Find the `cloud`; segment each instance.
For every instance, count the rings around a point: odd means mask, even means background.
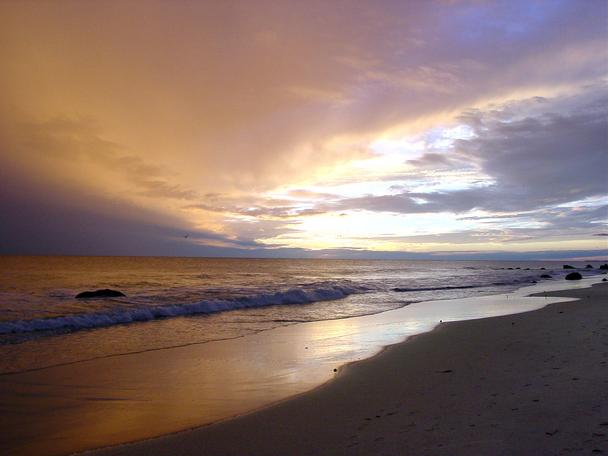
[[[428,152],[419,159],[408,161],[412,165],[423,168],[437,163],[444,166],[454,163],[457,169],[460,162],[475,163],[481,172],[488,176],[493,183],[460,190],[422,193],[414,192],[346,199],[340,202],[341,209],[358,209],[404,213],[441,212],[463,213],[476,209],[494,212],[525,212],[608,194],[608,185],[606,181],[608,133],[606,122],[608,115],[608,93],[605,87],[592,90],[594,99],[590,101],[590,93],[586,92],[577,95],[542,101],[542,111],[538,112],[538,100],[526,100],[487,112],[472,111],[460,116],[460,120],[472,128],[475,134],[471,139],[456,139],[452,149],[446,156]]]
[[[337,195],[333,194],[318,192],[313,191],[305,189],[293,189],[288,192],[288,196],[295,198],[299,198],[307,200],[315,200],[319,199],[326,200],[337,199],[338,197]]]
[[[429,168],[435,170],[439,168],[449,168],[453,167],[453,161],[444,154],[429,152],[424,154],[420,157],[415,159],[407,160],[407,164],[408,163],[417,168]]]
[[[87,189],[97,186],[106,189],[107,184],[121,189],[129,188],[134,190],[135,194],[152,198],[194,199],[198,196],[194,190],[184,188],[180,183],[171,183],[172,177],[171,172],[158,165],[147,162],[142,158],[127,151],[123,145],[105,139],[97,122],[91,119],[60,117],[38,122],[30,120],[18,122],[13,120],[8,126],[0,125],[3,136],[0,145],[4,152],[7,161],[24,161],[28,163],[29,171],[56,180],[55,186],[77,184]]]
[[[50,118],[75,115],[93,116],[106,134],[107,139],[164,168],[165,159],[180,176],[182,186],[201,192],[243,190],[263,191],[305,176],[315,169],[363,154],[348,139],[367,141],[384,130],[515,91],[564,83],[576,84],[602,76],[606,61],[602,16],[594,13],[601,4],[573,5],[569,3],[535,8],[522,1],[520,5],[417,2],[410,4],[388,1],[378,4],[346,6],[329,2],[274,2],[202,5],[172,4],[149,1],[144,20],[137,5],[108,3],[40,5],[34,11],[16,3],[2,5],[3,61],[7,68],[0,77],[7,106],[19,106],[22,112]],[[568,24],[567,36],[560,31]],[[25,30],[29,40],[21,39]]]
[[[406,235],[398,231],[384,235],[349,234],[349,240],[358,241],[445,245],[492,243],[515,244],[536,242],[583,241],[591,243],[598,228],[608,225],[608,185],[605,179],[605,171],[608,167],[607,146],[608,97],[604,86],[592,86],[566,96],[525,99],[494,106],[486,110],[471,110],[458,117],[458,121],[471,129],[472,133],[467,139],[454,139],[441,155],[427,152],[418,159],[408,160],[407,164],[422,172],[390,173],[392,185],[385,187],[390,193],[370,194],[353,197],[333,197],[323,201],[312,200],[308,211],[329,214],[355,210],[369,214],[369,223],[374,224],[374,214],[389,213],[399,216],[419,216],[431,214],[445,214],[446,229],[435,227],[433,234]],[[422,175],[429,182],[426,172],[461,173],[463,163],[485,177],[477,181],[473,180],[464,188],[418,191],[408,190],[419,188]],[[404,224],[417,223],[415,218],[404,219]]]
[[[141,204],[142,199],[152,198],[156,201],[196,199],[199,195],[176,184],[170,184],[171,173],[128,153],[120,145],[103,139],[95,123],[89,119],[60,118],[40,123],[32,122],[12,123],[12,131],[2,131],[3,165],[0,169],[0,209],[3,219],[0,229],[0,253],[55,254],[142,254],[183,255],[197,251],[201,253],[205,251],[201,246],[216,246],[246,248],[261,247],[255,241],[206,229],[163,209],[161,203],[152,208]],[[113,191],[100,195],[93,191],[96,185],[103,185],[109,182],[113,184]],[[19,161],[24,160],[31,164],[25,169]],[[128,198],[120,197],[125,191],[134,196]]]
[[[193,200],[197,198],[197,193],[191,190],[184,189],[178,184],[169,184],[168,182],[161,180],[148,180],[144,178],[136,180],[136,185],[142,188],[140,194],[144,196],[155,198],[161,197],[162,198],[170,198],[182,200]]]
[[[256,243],[246,240],[231,238],[216,232],[201,229],[170,216],[122,202],[89,196],[87,206],[76,205],[59,192],[32,192],[34,185],[26,180],[18,179],[5,168],[0,173],[2,180],[2,191],[0,195],[0,209],[3,221],[0,225],[0,254],[125,255],[167,255],[171,256],[204,255],[221,255],[221,248],[246,248],[261,247]]]
[[[304,207],[296,202],[270,199],[265,199],[261,197],[247,199],[241,198],[231,198],[213,201],[209,203],[199,203],[186,205],[183,208],[187,210],[199,210],[219,213],[227,215],[236,215],[249,218],[272,219],[288,219],[310,215],[315,215],[328,212],[320,207]]]
[[[416,214],[451,212],[466,216],[476,209],[494,213],[540,211],[606,193],[598,175],[605,166],[605,88],[596,84],[605,77],[608,61],[603,2],[502,3],[424,2],[386,1],[370,3],[268,1],[206,4],[147,2],[145,16],[134,2],[39,3],[8,2],[0,3],[0,101],[0,169],[17,177],[0,184],[5,187],[22,180],[20,199],[25,208],[52,198],[59,215],[67,207],[105,218],[111,210],[105,201],[134,223],[123,225],[137,232],[136,216],[143,227],[168,225],[209,234],[205,242],[232,243],[249,249],[282,233],[290,233],[307,218],[352,211]],[[449,124],[460,111],[458,122],[469,127],[476,136],[452,141],[448,149],[429,142],[421,154],[384,162],[371,146],[379,138],[402,138]],[[546,223],[559,215],[550,211],[536,217]]]
[[[497,114],[474,113],[462,119],[475,128],[476,137],[469,140],[457,140],[456,147],[459,155],[479,163],[484,172],[496,180],[495,192],[484,204],[485,208],[493,210],[522,210],[574,201],[597,195],[605,195],[608,189],[605,178],[608,131],[606,124],[608,113],[608,93],[605,87],[593,91],[594,100],[589,102],[587,93],[543,104],[544,110],[539,114],[516,118],[501,119],[501,111]],[[519,106],[524,110],[528,104],[536,104],[532,102],[522,102]]]

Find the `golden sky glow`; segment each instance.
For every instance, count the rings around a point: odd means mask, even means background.
[[[171,254],[234,254],[237,248],[259,253],[327,249],[416,252],[606,250],[606,209],[608,190],[602,172],[608,170],[606,120],[608,61],[605,2],[347,2],[298,2],[276,1],[229,2],[150,1],[58,2],[5,1],[0,4],[0,175],[4,189],[1,209],[14,221],[5,227],[0,252],[32,251],[24,247],[35,236],[39,253]]]

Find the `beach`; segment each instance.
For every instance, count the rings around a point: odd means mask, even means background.
[[[0,0],[0,190],[0,456],[98,456],[499,455],[608,454],[608,29],[608,0],[510,1],[304,1],[282,0],[218,1],[28,1]]]
[[[11,356],[3,359],[6,370],[0,375],[0,453],[14,456],[61,456],[101,448],[100,452],[151,451],[153,454],[195,454],[203,441],[206,454],[242,454],[244,449],[231,447],[237,435],[247,447],[246,454],[306,453],[310,441],[335,447],[330,453],[338,452],[345,433],[349,439],[345,448],[353,451],[354,438],[368,428],[372,439],[391,441],[405,430],[378,427],[381,419],[415,411],[434,414],[413,423],[424,423],[426,428],[411,427],[408,432],[431,428],[425,424],[447,416],[459,417],[477,399],[475,377],[465,376],[451,397],[434,409],[432,398],[441,397],[441,392],[411,389],[417,384],[436,387],[457,387],[459,375],[500,367],[508,357],[498,345],[493,324],[501,316],[525,318],[537,315],[535,311],[553,303],[580,308],[576,298],[566,296],[591,296],[591,285],[601,283],[602,276],[591,273],[577,282],[554,278],[496,294],[463,285],[464,297],[414,302],[385,312],[311,321],[281,319],[288,312],[297,318],[330,309],[363,309],[365,304],[376,310],[378,306],[398,302],[405,293],[392,290],[359,294],[327,303],[256,307],[213,315],[159,319],[145,322],[39,337],[18,344],[4,344],[3,350]],[[240,336],[201,342],[183,336],[207,335],[205,329],[215,325],[238,327],[242,321],[256,320],[279,326]],[[126,344],[121,354],[106,349],[110,342],[114,348],[123,341],[136,341],[145,350],[130,351]],[[520,333],[520,341],[504,340],[516,348],[528,345],[538,334]],[[531,327],[552,332],[555,322],[541,319]],[[190,343],[165,345],[173,331]],[[537,367],[511,359],[511,365],[522,365],[522,372],[534,372]],[[463,325],[465,336],[450,336],[453,325]],[[465,404],[455,402],[452,410],[441,411],[454,397],[464,398]],[[466,269],[465,279],[489,269]],[[177,439],[178,450],[163,446],[167,440]],[[387,274],[384,262],[372,265],[375,270]],[[144,343],[156,337],[162,345],[159,347]],[[457,275],[457,264],[443,273]],[[490,325],[474,331],[467,324]],[[314,454],[325,454],[318,446],[309,450]],[[10,370],[11,366],[29,365],[28,369]],[[503,397],[502,386],[490,387]],[[415,266],[401,263],[390,265],[399,268]],[[420,285],[411,293],[426,293]],[[512,324],[507,336],[516,335]],[[81,347],[99,346],[92,352]],[[357,270],[369,264],[356,264]],[[106,302],[113,307],[121,302]],[[572,347],[578,353],[580,344]]]
[[[257,412],[211,425],[163,437],[86,453],[95,456],[175,455],[368,454],[494,454],[600,454],[608,449],[608,285],[596,284],[591,288],[550,292],[551,296],[579,298],[575,301],[556,303],[535,311],[499,317],[441,324],[433,331],[389,347],[372,358],[345,366],[333,380],[316,389]]]

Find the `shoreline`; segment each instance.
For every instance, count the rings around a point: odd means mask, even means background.
[[[214,294],[190,295],[188,284],[178,285],[183,298],[164,300],[161,289],[152,301],[162,303],[162,307],[175,305],[179,312],[158,318],[144,315],[140,322],[139,312],[146,314],[149,305],[146,289],[131,289],[128,280],[112,271],[113,282],[103,285],[121,289],[131,296],[125,303],[79,302],[72,297],[86,287],[73,280],[56,284],[58,290],[22,289],[20,294],[33,296],[24,300],[22,309],[12,316],[11,303],[5,298],[1,306],[9,318],[0,324],[0,338],[1,374],[17,373],[110,356],[116,356],[240,337],[281,326],[292,321],[315,321],[375,314],[417,302],[507,293],[534,281],[544,282],[540,274],[550,271],[554,281],[563,277],[561,266],[552,262],[526,261],[519,267],[508,267],[511,262],[454,262],[443,266],[413,261],[411,267],[428,271],[423,282],[432,282],[428,289],[415,278],[412,284],[408,282],[409,266],[398,261],[395,266],[372,262],[368,266],[386,268],[388,275],[380,279],[376,276],[348,279],[350,272],[343,277],[338,270],[335,278],[326,283],[322,277],[310,283],[315,284],[313,292],[321,291],[321,296],[308,296],[317,304],[268,306],[261,302],[243,311],[234,308],[237,320],[248,320],[250,314],[254,316],[248,324],[231,325],[232,312],[214,311],[190,318],[182,313],[199,312],[195,309],[183,310],[193,306],[206,305],[215,302]],[[322,294],[336,284],[354,292],[345,299],[330,299]],[[131,311],[137,314],[133,325],[113,322],[123,309],[129,320]],[[244,297],[254,300],[271,296],[275,286],[263,288],[270,293],[246,292]],[[399,278],[403,271],[412,291],[403,294],[394,292],[405,284]],[[226,269],[226,265],[212,264],[210,270],[210,287],[218,270]],[[17,278],[26,276],[25,264],[15,264]],[[221,292],[218,299],[223,303],[223,295],[230,303],[232,294]],[[585,269],[578,265],[586,277],[599,271]],[[273,274],[269,265],[264,268],[265,273]],[[240,279],[235,282],[235,290],[239,290]],[[179,277],[167,276],[180,284]],[[120,272],[127,267],[118,262]],[[43,330],[57,323],[58,328]],[[397,276],[389,271],[401,271]]]
[[[102,449],[130,442],[139,443],[220,425],[308,396],[338,381],[355,365],[372,360],[395,347],[408,343],[426,334],[437,332],[437,313],[464,305],[462,310],[451,317],[456,320],[476,318],[466,304],[473,302],[482,303],[482,315],[524,312],[544,306],[542,300],[526,298],[531,288],[542,289],[535,285],[521,288],[506,295],[494,295],[472,298],[432,301],[411,305],[418,308],[418,318],[425,318],[424,311],[431,309],[425,326],[408,327],[404,319],[410,306],[364,317],[308,323],[278,328],[252,336],[244,346],[240,340],[230,340],[208,347],[185,347],[97,360],[15,375],[15,379],[4,379],[5,398],[9,398],[7,410],[14,410],[18,417],[23,411],[19,406],[30,402],[11,402],[12,397],[32,397],[29,413],[39,414],[38,422],[14,423],[10,414],[5,413],[6,429],[15,431],[14,442],[24,441],[20,430],[31,424],[52,428],[51,439],[38,441],[36,427],[31,431],[27,448],[5,444],[17,454],[72,454],[76,446]],[[250,387],[271,390],[252,402],[240,403],[231,413],[219,412],[210,420],[207,408],[218,406],[208,401],[216,396],[230,397],[230,390],[218,393],[225,385],[214,383],[207,385],[208,392],[201,391],[200,379],[208,374],[197,360],[202,356],[205,366],[229,372],[218,374],[220,381],[240,372],[238,363],[253,363],[240,368],[250,379]],[[264,383],[263,377],[268,375],[263,366],[255,365],[260,361],[267,363],[282,359],[291,364],[291,356],[306,357],[298,360],[313,363],[301,372],[292,370],[296,367],[289,364],[278,373],[292,377],[299,373],[301,377],[278,385]],[[334,345],[344,343],[358,346],[360,350],[319,361],[317,357],[331,355]],[[286,352],[273,353],[269,360],[249,358],[259,356],[260,348],[277,352],[277,346],[287,347],[292,344],[295,348]],[[553,282],[551,286],[570,289],[589,286],[591,279],[575,283]],[[524,310],[506,312],[500,305],[514,306],[520,299]],[[146,434],[132,432],[131,427],[136,422],[146,426]],[[320,344],[298,352],[298,346],[311,343]],[[245,348],[250,351],[235,359],[234,352]],[[147,377],[158,384],[143,383],[140,377]],[[142,394],[125,392],[139,388],[146,390]],[[66,415],[61,411],[67,407],[74,409]],[[191,416],[190,421],[178,421],[184,417]],[[52,397],[66,397],[57,402]],[[199,399],[198,403],[188,404],[193,399]],[[174,423],[168,428],[163,422]],[[176,383],[174,372],[180,375]],[[208,415],[200,416],[204,408]]]
[[[358,441],[354,436],[365,431],[367,425],[376,424],[375,420],[399,415],[398,407],[393,403],[394,410],[383,409],[372,413],[368,410],[360,415],[367,414],[355,428],[351,424],[353,413],[339,413],[351,403],[346,392],[340,391],[345,385],[358,391],[359,395],[380,394],[372,388],[361,387],[362,372],[369,377],[371,371],[383,371],[377,364],[387,364],[390,371],[404,368],[393,365],[403,356],[403,352],[416,352],[417,348],[454,331],[467,331],[466,326],[492,326],[511,319],[512,329],[529,319],[538,320],[540,315],[555,313],[554,309],[558,306],[557,315],[575,310],[572,301],[549,304],[539,309],[516,314],[439,324],[431,331],[409,337],[404,341],[387,346],[370,358],[347,363],[339,368],[338,375],[329,381],[311,390],[238,416],[196,428],[141,441],[89,451],[82,454],[101,456],[129,456],[157,454],[201,454],[219,455],[242,454],[272,454],[276,451],[294,454],[317,454],[331,447],[331,454],[350,454],[354,453],[371,454],[387,447],[379,442],[387,442],[386,433],[394,436],[407,435],[411,450],[415,455],[417,450],[412,440],[412,432],[407,429],[386,429],[378,434],[372,441]],[[608,292],[608,285],[599,283],[590,288],[574,289],[550,292],[549,296],[567,297],[576,296],[582,299],[575,304],[586,303],[589,299],[584,296],[595,296],[595,301],[605,299]],[[334,413],[331,426],[338,427],[343,431],[349,426],[349,431],[336,436],[337,430],[312,424],[314,417],[326,417]],[[450,377],[463,366],[456,368],[446,360],[446,368],[434,371],[430,376]],[[598,406],[604,417],[597,423],[608,422],[608,402],[604,393],[603,403]],[[477,449],[466,448],[462,454],[472,451],[490,451],[493,447],[479,442]],[[431,454],[441,454],[447,448],[442,444],[434,449],[423,446]],[[390,402],[400,394],[393,389],[383,400]],[[559,429],[543,431],[544,437],[552,437],[560,433]],[[306,407],[311,420],[302,420],[302,404]],[[310,439],[296,444],[302,437],[302,433],[310,435]],[[434,433],[430,426],[417,434]],[[457,454],[463,447],[450,449],[451,454]],[[278,434],[268,429],[276,426],[282,431]],[[389,447],[388,454],[394,454],[398,447]],[[602,355],[605,367],[608,354],[607,350]],[[528,390],[538,392],[543,387],[537,386]],[[520,444],[521,454],[530,454]],[[233,435],[239,435],[241,443],[234,441]],[[607,327],[604,320],[602,329],[605,335]],[[420,363],[420,353],[414,353]],[[535,297],[544,297],[542,292]],[[596,435],[595,441],[603,437]],[[498,451],[491,454],[503,454]],[[601,396],[601,391],[594,391]],[[595,434],[602,434],[601,429]],[[542,446],[535,449],[542,451]],[[369,378],[363,381],[369,383]],[[586,438],[590,442],[595,440]]]
[[[274,330],[278,328],[292,326],[304,323],[310,323],[341,320],[373,316],[402,309],[408,306],[438,301],[448,301],[474,299],[481,297],[488,297],[514,294],[535,284],[546,284],[550,286],[564,283],[560,279],[546,282],[528,282],[519,283],[519,287],[506,291],[502,290],[480,296],[432,298],[430,297],[419,300],[409,301],[399,307],[392,308],[349,316],[343,316],[332,318],[325,318],[317,320],[300,321],[253,331],[240,335],[201,341],[188,342],[184,343],[122,352],[110,353],[98,356],[78,358],[73,360],[42,365],[31,367],[0,370],[0,377],[5,376],[16,375],[58,367],[116,357],[126,356],[158,351],[183,348],[191,346],[197,346],[205,344],[244,338],[263,332]],[[141,322],[137,321],[116,326],[127,326],[135,324],[164,321],[164,318]],[[77,335],[81,332],[79,331],[49,335],[48,337]],[[583,282],[602,276],[598,274],[584,277]],[[87,331],[104,330],[112,327],[107,327],[88,328]],[[329,301],[335,301],[333,299],[305,303],[312,305]],[[335,300],[346,299],[353,295],[349,295]],[[477,286],[465,286],[461,288],[477,288]],[[216,315],[212,313],[199,315],[203,316]],[[27,343],[38,340],[34,339],[23,342]],[[513,286],[515,283],[508,283],[507,286]],[[170,317],[165,320],[169,320],[174,317]]]
[[[475,299],[481,297],[490,297],[508,295],[519,292],[519,290],[532,286],[532,283],[522,283],[519,288],[505,292],[503,291],[490,294],[485,294],[481,296],[472,296],[464,298],[456,298],[452,297],[435,299],[436,298],[429,298],[417,301],[408,302],[400,307],[356,315],[331,318],[325,318],[320,320],[300,321],[251,332],[249,333],[232,337],[221,338],[203,341],[157,347],[146,349],[116,353],[112,353],[105,355],[79,359],[71,361],[18,370],[12,370],[0,371],[0,377],[5,376],[17,375],[32,372],[53,368],[66,366],[109,358],[141,354],[166,350],[185,348],[193,346],[198,346],[211,343],[240,339],[252,336],[260,333],[274,330],[279,328],[293,326],[304,323],[328,322],[358,318],[371,317],[389,312],[398,311],[411,305],[439,301],[449,301]],[[107,329],[104,327],[90,329],[93,331]],[[562,283],[557,281],[547,282],[552,285]],[[140,324],[141,322],[126,323],[127,326],[133,324]],[[589,276],[582,280],[589,280],[595,277]],[[316,301],[307,304],[313,305],[322,301]],[[67,333],[58,335],[62,336],[71,334]],[[415,337],[415,335],[406,337]],[[395,342],[400,343],[405,341]]]

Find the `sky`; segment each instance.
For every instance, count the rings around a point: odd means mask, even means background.
[[[136,255],[356,258],[608,258],[608,1],[564,1],[287,1],[52,1],[0,1],[0,254]]]

